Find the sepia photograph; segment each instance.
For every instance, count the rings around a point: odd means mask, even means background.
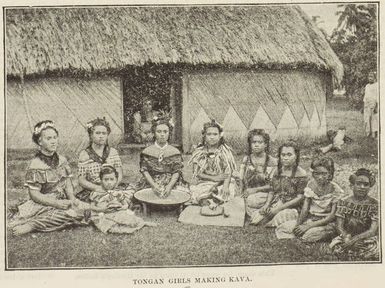
[[[379,46],[380,2],[347,2],[315,3],[272,3],[91,5],[51,6],[3,6],[4,44],[4,207],[5,271],[140,268],[221,267],[327,264],[382,264],[381,238],[380,157],[380,71]],[[181,284],[197,284],[252,281],[246,276],[242,278],[198,278]],[[139,280],[131,285],[164,284],[162,279]]]

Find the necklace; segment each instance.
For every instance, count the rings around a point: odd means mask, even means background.
[[[154,143],[157,148],[160,149],[160,153],[158,157],[158,162],[161,163],[163,161],[164,157],[164,151],[163,151],[168,145],[168,143],[166,143],[163,147],[159,146],[160,145],[156,142]]]

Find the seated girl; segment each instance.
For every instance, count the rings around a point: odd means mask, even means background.
[[[334,175],[334,161],[330,158],[314,159],[311,164],[311,167],[313,179],[309,181],[304,191],[305,198],[300,215],[297,221],[293,232],[295,236],[300,237],[306,242],[315,242],[330,239],[336,234],[336,229],[334,221],[337,206],[337,202],[343,195],[343,191],[336,183],[332,182]]]
[[[193,174],[190,188],[192,195],[192,204],[207,205],[212,210],[220,210],[219,205],[235,197],[236,191],[235,179],[231,176],[236,167],[235,161],[230,147],[225,144],[223,136],[223,128],[213,119],[212,121],[204,124],[202,133],[203,137],[202,142],[193,153],[189,163],[193,165]]]
[[[240,169],[240,191],[248,198],[246,199],[247,207],[246,211],[250,217],[254,211],[263,207],[267,199],[268,193],[271,189],[270,180],[277,165],[277,159],[268,154],[269,153],[270,137],[263,129],[254,129],[249,132],[247,140],[248,140],[248,155],[244,157]]]
[[[14,235],[20,235],[35,231],[44,232],[50,232],[81,224],[83,218],[83,214],[76,214],[71,208],[71,204],[74,199],[73,188],[71,178],[72,176],[69,164],[65,158],[57,153],[58,139],[59,133],[52,121],[48,120],[37,123],[35,126],[32,137],[33,141],[40,149],[30,163],[26,175],[26,183],[25,185],[28,189],[30,200],[19,206],[15,221],[12,223]]]
[[[154,226],[154,224],[146,222],[142,219],[136,216],[133,211],[129,210],[132,205],[131,201],[133,194],[129,192],[121,190],[117,190],[116,187],[118,179],[118,171],[112,166],[106,165],[102,167],[100,172],[101,186],[104,192],[99,191],[95,191],[90,194],[91,204],[84,204],[89,206],[79,205],[79,208],[88,209],[92,211],[91,220],[98,229],[105,233],[109,232],[112,233],[124,233],[128,234],[140,229],[146,225],[150,226]]]
[[[375,177],[372,172],[364,168],[360,168],[349,178],[353,195],[338,201],[336,214],[337,220],[337,229],[340,235],[331,241],[330,247],[337,257],[346,260],[379,260],[378,229],[378,201],[367,195],[375,183]]]
[[[297,220],[298,216],[298,210],[300,209],[303,199],[304,188],[305,188],[308,181],[308,178],[305,170],[299,166],[300,150],[294,141],[290,141],[280,146],[278,152],[279,157],[278,166],[273,175],[271,183],[272,183],[272,191],[269,192],[266,202],[262,208],[256,210],[251,217],[251,224],[256,225],[262,223],[269,227],[276,227],[276,234],[278,238],[285,238],[280,231],[282,224],[291,220]]]
[[[104,118],[97,118],[87,123],[87,130],[90,141],[89,146],[79,154],[78,167],[78,176],[79,186],[84,189],[75,195],[80,200],[87,202],[90,202],[89,195],[93,192],[103,192],[100,181],[99,175],[102,166],[106,164],[111,165],[117,170],[119,175],[118,180],[118,184],[121,182],[123,173],[121,160],[117,150],[109,146],[108,141],[109,134],[112,132],[109,124]]]
[[[155,143],[143,150],[140,155],[140,171],[143,177],[136,186],[136,190],[151,188],[155,194],[161,198],[165,198],[170,194],[172,190],[179,191],[188,192],[188,189],[184,185],[182,174],[183,162],[180,151],[176,148],[168,144],[168,143],[173,127],[171,119],[166,115],[155,118],[153,121],[152,129],[155,136]]]

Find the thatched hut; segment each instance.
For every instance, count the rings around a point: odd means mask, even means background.
[[[6,54],[7,148],[33,148],[29,135],[34,123],[43,119],[54,119],[61,133],[63,148],[75,152],[84,147],[88,140],[85,130],[85,122],[97,116],[105,116],[112,124],[111,141],[115,144],[123,141],[129,122],[125,115],[132,116],[134,104],[146,93],[153,93],[159,105],[169,105],[177,122],[174,141],[182,145],[185,151],[200,140],[202,124],[212,118],[224,124],[227,140],[236,148],[244,145],[246,132],[253,128],[266,128],[274,138],[303,135],[314,137],[322,135],[326,132],[325,105],[326,97],[332,90],[332,78],[340,80],[343,72],[341,64],[322,34],[298,6],[280,6],[129,7],[93,8],[38,8],[6,9]]]

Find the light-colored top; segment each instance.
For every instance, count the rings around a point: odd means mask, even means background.
[[[309,181],[307,186],[304,190],[304,197],[312,199],[310,206],[309,213],[316,216],[325,217],[331,212],[332,205],[337,202],[344,197],[344,191],[335,182],[331,182],[326,186],[322,192],[314,179]]]
[[[377,82],[372,84],[367,84],[365,88],[365,94],[363,100],[365,106],[374,108],[376,104],[378,101],[378,84]]]
[[[80,152],[78,166],[78,177],[82,176],[86,178],[86,180],[95,184],[100,184],[100,178],[99,174],[101,169],[103,165],[110,165],[116,168],[122,167],[122,163],[118,153],[116,149],[106,146],[102,157],[98,156],[90,146],[88,148]]]
[[[67,178],[72,177],[71,170],[69,165],[65,157],[58,155],[58,163],[57,167],[51,167],[41,159],[39,157],[35,157],[30,163],[29,167],[27,170],[25,182],[25,186],[31,189],[39,190],[43,194],[53,194],[57,195],[57,199],[66,199],[67,197],[65,190],[65,182]]]

